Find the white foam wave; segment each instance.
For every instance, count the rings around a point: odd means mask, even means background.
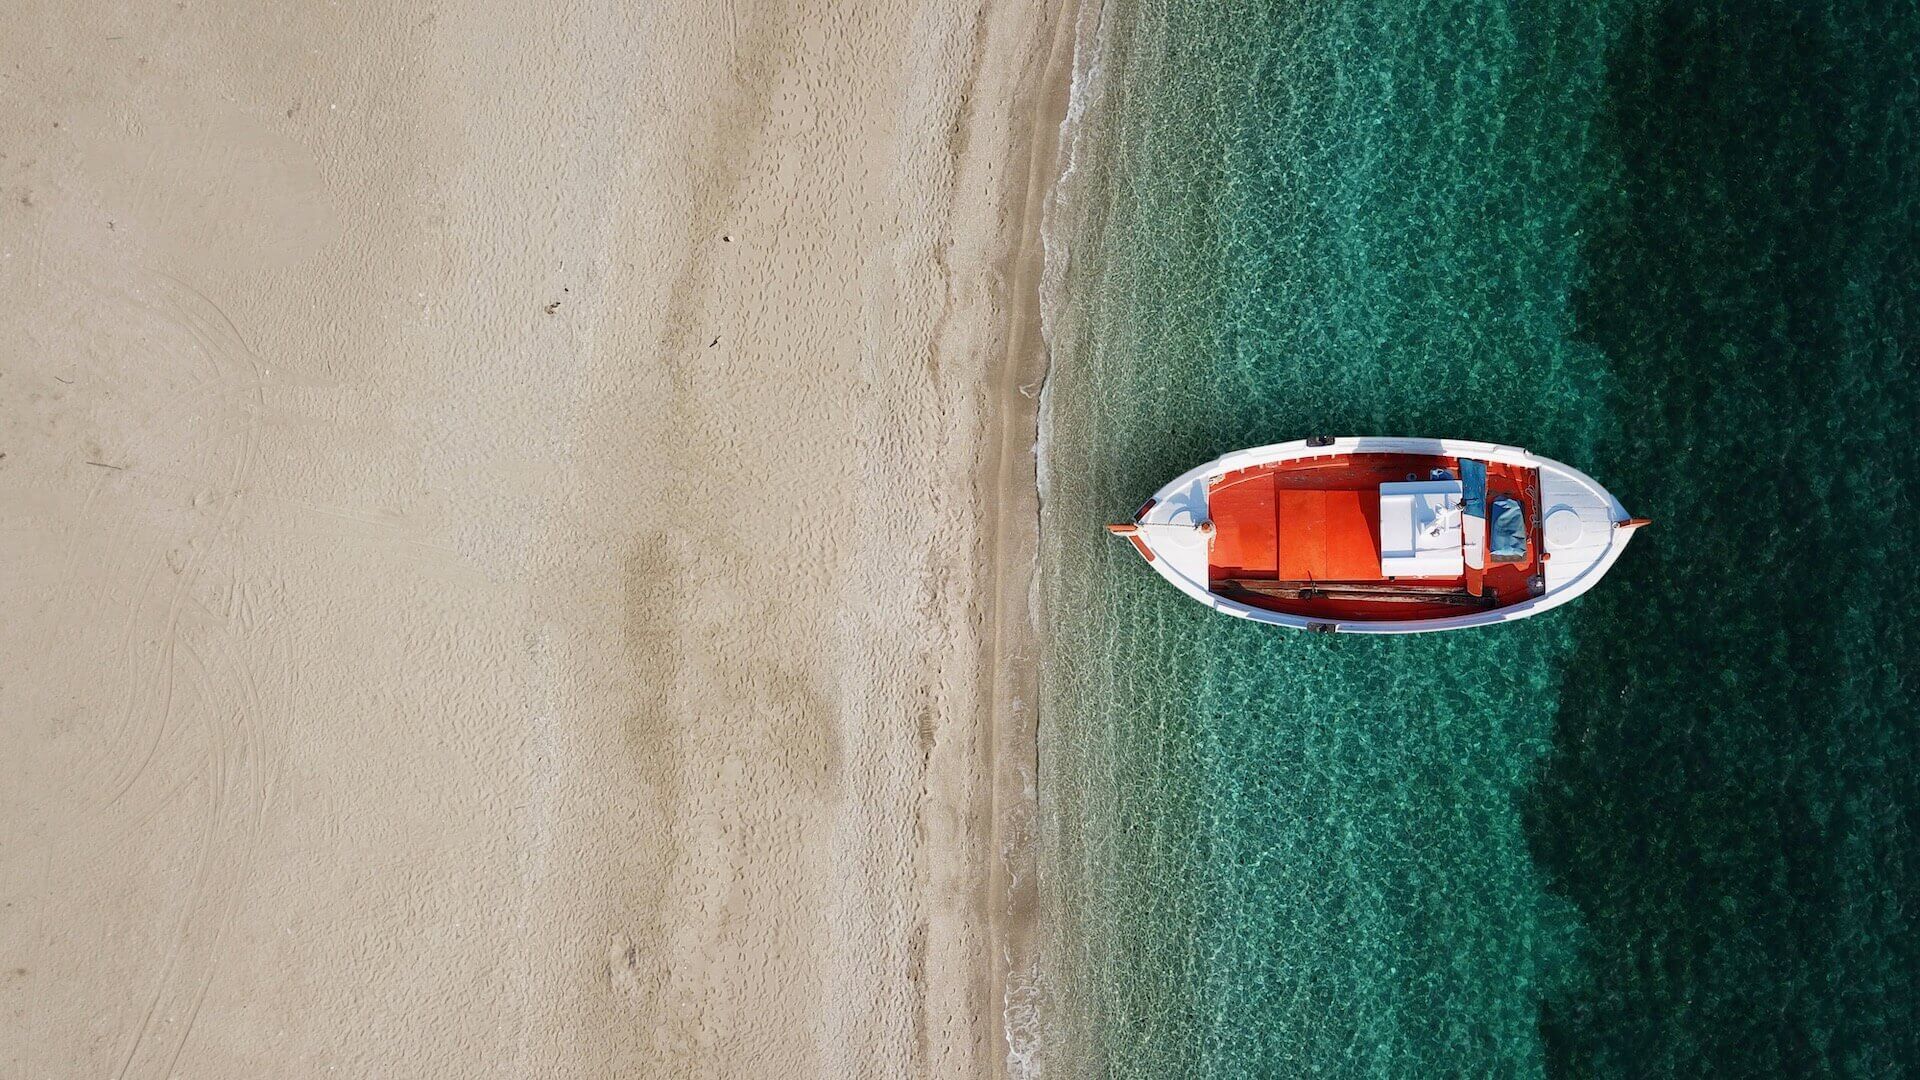
[[[1039,501],[1043,511],[1049,497],[1053,432],[1052,379],[1056,359],[1076,346],[1069,333],[1067,280],[1070,263],[1069,237],[1078,224],[1093,126],[1086,122],[1104,96],[1103,62],[1108,24],[1105,0],[1083,0],[1075,14],[1073,70],[1065,116],[1061,123],[1058,145],[1059,175],[1046,194],[1042,209],[1043,265],[1040,284],[1040,315],[1045,364],[1040,383],[1034,456]],[[1043,964],[1051,943],[1038,941],[1026,966],[1016,969],[1008,955],[1002,1023],[1007,1045],[1007,1074],[1014,1080],[1041,1080],[1047,1058],[1050,1010]],[[1043,554],[1029,593],[1030,617],[1042,626],[1045,561]],[[1025,843],[1038,843],[1038,832],[1025,838]]]
[[[1039,393],[1039,418],[1035,448],[1039,497],[1043,507],[1050,490],[1050,449],[1052,438],[1051,379],[1056,355],[1070,343],[1063,338],[1061,318],[1068,302],[1066,284],[1070,262],[1069,237],[1078,221],[1079,198],[1085,179],[1083,163],[1091,133],[1086,118],[1105,95],[1102,58],[1106,47],[1106,6],[1103,0],[1086,0],[1076,11],[1073,68],[1066,111],[1058,137],[1060,174],[1045,196],[1042,211],[1041,238],[1043,249],[1043,266],[1040,285],[1040,314],[1042,338],[1047,355]]]

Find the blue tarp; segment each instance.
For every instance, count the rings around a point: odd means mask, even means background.
[[[1527,556],[1527,529],[1523,505],[1517,500],[1504,495],[1493,500],[1493,513],[1490,523],[1490,535],[1489,554],[1492,559],[1515,561],[1523,559]]]
[[[1486,462],[1474,459],[1462,458],[1459,463],[1462,486],[1462,509],[1466,517],[1486,518],[1485,499],[1487,475]]]

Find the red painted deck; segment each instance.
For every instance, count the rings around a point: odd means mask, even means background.
[[[1420,455],[1359,454],[1265,465],[1220,476],[1209,488],[1209,515],[1214,527],[1209,564],[1210,589],[1249,605],[1316,618],[1351,620],[1404,620],[1452,616],[1485,608],[1469,606],[1467,577],[1387,579],[1380,571],[1379,485],[1390,482],[1428,478],[1434,469],[1458,470],[1458,458]],[[1539,536],[1538,471],[1494,462],[1488,468],[1488,501],[1505,494],[1520,499],[1528,514],[1529,553],[1522,563],[1489,563],[1482,575],[1482,590],[1496,607],[1522,602],[1540,591],[1537,557]],[[1383,588],[1402,586],[1446,595],[1430,600],[1262,596],[1231,584],[1235,581]]]

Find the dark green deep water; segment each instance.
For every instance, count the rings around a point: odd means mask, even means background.
[[[1087,149],[1053,229],[1071,256],[1054,314],[1043,524],[1047,622],[1041,761],[1049,913],[1050,1074],[1124,1077],[1894,1075],[1920,1070],[1914,684],[1920,531],[1914,496],[1920,309],[1920,11],[1911,5],[1114,2],[1101,15],[1101,97],[1080,122]],[[1314,637],[1208,615],[1098,531],[1178,472],[1227,450],[1319,433],[1454,436],[1523,445],[1592,473],[1635,513],[1655,518],[1600,587],[1570,607],[1504,628],[1398,638]]]

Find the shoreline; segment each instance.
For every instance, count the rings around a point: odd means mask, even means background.
[[[1045,330],[1046,226],[1056,186],[1061,181],[1065,130],[1074,89],[1078,0],[1065,0],[1053,16],[1053,38],[1040,79],[1040,103],[1023,160],[1027,177],[1016,244],[1002,262],[1011,302],[1004,359],[993,374],[992,451],[980,474],[988,513],[987,541],[980,559],[990,627],[981,656],[982,678],[990,690],[988,725],[992,766],[991,865],[989,880],[990,1001],[998,1007],[1004,1052],[996,1060],[992,1075],[1016,1079],[1036,1074],[1037,1056],[1044,1051],[1044,990],[1039,940],[1039,748],[1040,604],[1039,589],[1041,408],[1049,361]]]

